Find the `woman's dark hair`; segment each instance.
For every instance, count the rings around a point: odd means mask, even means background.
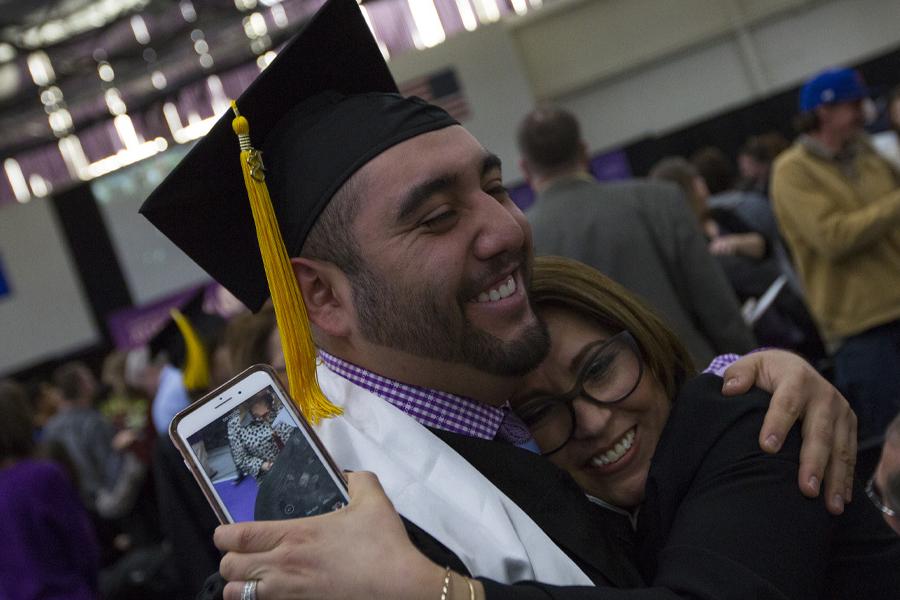
[[[694,166],[682,157],[673,156],[664,158],[655,164],[649,172],[649,179],[668,181],[672,182],[679,186],[684,193],[692,211],[701,223],[708,217],[708,211],[705,199],[698,194],[694,180],[701,175]]]
[[[668,398],[674,399],[687,377],[695,374],[695,367],[688,352],[675,335],[652,311],[623,287],[594,269],[577,261],[563,257],[545,256],[536,258],[530,298],[537,309],[544,307],[558,307],[569,310],[592,322],[612,335],[624,330],[629,331],[637,343],[646,366],[657,378]]]
[[[737,177],[737,172],[733,163],[723,151],[713,146],[707,146],[697,151],[691,155],[690,161],[697,170],[706,183],[710,194],[714,195],[734,189]]]
[[[0,437],[0,462],[4,462],[9,459],[21,459],[32,455],[34,447],[32,411],[24,388],[13,380],[0,380]]]

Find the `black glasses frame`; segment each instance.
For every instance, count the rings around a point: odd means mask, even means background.
[[[581,397],[599,406],[607,406],[619,403],[626,399],[633,393],[643,379],[644,363],[640,349],[636,341],[630,332],[626,330],[606,339],[598,341],[590,345],[586,354],[588,358],[580,368],[573,387],[567,392],[561,395],[553,396],[544,396],[530,400],[515,411],[521,417],[528,414],[530,408],[534,406],[539,407],[554,404],[564,405],[570,413],[570,429],[563,442],[557,447],[550,450],[541,452],[541,456],[549,456],[561,450],[570,440],[575,430],[576,418],[573,402],[576,398]],[[590,395],[584,388],[584,383],[588,376],[588,371],[592,365],[592,358],[601,352],[605,348],[623,339],[638,359],[638,375],[633,385],[627,392],[617,399],[609,401],[601,401]],[[527,417],[522,419],[527,423]]]
[[[887,506],[884,502],[881,494],[877,489],[873,475],[868,481],[865,488],[866,495],[877,509],[884,514],[890,517],[897,517],[897,511]]]

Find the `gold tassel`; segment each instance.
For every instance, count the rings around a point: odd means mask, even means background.
[[[289,381],[290,393],[295,403],[307,420],[314,424],[322,418],[327,418],[341,414],[343,410],[331,403],[323,394],[318,384],[316,374],[316,350],[310,329],[307,313],[282,237],[269,196],[260,152],[251,147],[249,135],[249,123],[239,113],[235,102],[231,102],[235,116],[232,126],[240,141],[242,169],[258,237],[266,275],[276,315]]]
[[[182,369],[185,388],[189,391],[206,390],[210,385],[210,379],[208,354],[198,334],[184,314],[179,309],[172,309],[170,313],[180,332],[185,342],[185,361]]]

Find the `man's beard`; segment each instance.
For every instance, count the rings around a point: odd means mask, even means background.
[[[367,264],[362,264],[357,272],[350,277],[362,335],[367,341],[422,357],[446,362],[466,364],[486,373],[503,376],[522,376],[537,367],[549,351],[549,334],[543,322],[536,318],[517,339],[506,341],[476,327],[466,319],[463,307],[468,298],[462,293],[454,306],[441,305],[438,290],[388,284],[389,277],[374,273]],[[462,286],[470,289],[472,298],[476,293],[475,285]]]

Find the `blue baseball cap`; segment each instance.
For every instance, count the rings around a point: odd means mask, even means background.
[[[808,112],[822,105],[846,102],[868,97],[870,93],[863,80],[862,76],[856,71],[852,69],[844,68],[840,69],[829,69],[821,72],[805,83],[800,92],[800,112]]]

